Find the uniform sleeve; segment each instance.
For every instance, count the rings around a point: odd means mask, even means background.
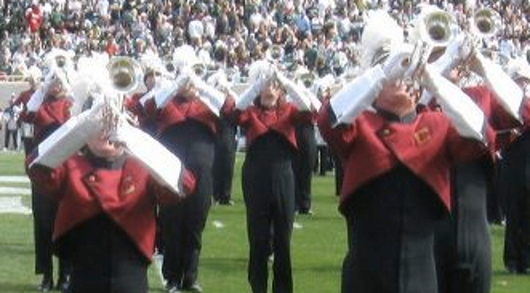
[[[448,128],[447,138],[446,136],[447,141],[446,145],[448,146],[448,154],[452,162],[456,163],[463,162],[467,162],[478,158],[488,153],[489,148],[493,148],[495,144],[491,141],[486,145],[483,141],[468,137],[463,137],[453,125]],[[495,135],[490,127],[486,127],[485,132],[485,136],[491,137]]]
[[[247,126],[248,118],[248,110],[242,110],[238,109],[236,105],[236,101],[231,97],[229,95],[225,101],[224,105],[221,109],[221,115],[222,115],[228,119],[231,123],[239,125],[243,127]]]
[[[530,125],[530,99],[526,98],[525,99],[521,109],[521,114],[523,119],[523,123],[527,129]]]
[[[62,186],[65,170],[63,166],[59,167],[53,169],[43,165],[37,164],[33,164],[31,168],[27,168],[31,162],[31,155],[26,162],[27,173],[32,183],[36,186],[41,190],[48,196],[58,201],[61,194]]]
[[[317,124],[323,138],[334,153],[342,160],[348,156],[348,153],[351,148],[350,145],[356,137],[356,127],[355,123],[347,124],[340,124],[336,126],[332,125],[333,121],[336,121],[334,113],[329,104],[324,104],[321,109],[317,117]]]
[[[291,107],[292,115],[292,120],[293,124],[298,125],[296,124],[311,123],[313,120],[317,113],[317,111],[306,109],[301,109],[296,106],[293,105],[293,107]]]
[[[185,168],[181,173],[180,179],[182,188],[182,192],[178,194],[174,192],[170,189],[159,183],[153,178],[150,180],[153,190],[153,194],[155,194],[158,203],[162,205],[169,205],[178,203],[188,196],[194,193],[196,186],[196,181],[195,177],[192,172]]]

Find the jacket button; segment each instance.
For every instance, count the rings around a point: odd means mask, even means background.
[[[382,132],[383,137],[384,136],[388,136],[390,134],[390,130],[388,129],[383,129]]]
[[[96,179],[95,175],[91,175],[88,177],[88,181],[91,182],[95,182],[96,180]]]

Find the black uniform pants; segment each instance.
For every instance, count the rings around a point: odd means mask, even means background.
[[[329,171],[333,169],[332,165],[333,165],[328,146],[324,144],[322,145],[317,145],[317,154],[318,164],[314,164],[314,173],[318,173],[321,176],[325,176],[327,171]]]
[[[274,256],[273,270],[272,293],[293,293],[293,287],[290,244],[294,219],[294,176],[292,170],[292,151],[285,141],[276,134],[267,134],[252,145],[247,153],[242,172],[242,180],[243,194],[246,207],[247,229],[249,248],[248,279],[253,293],[266,293],[268,281],[268,261],[271,251]]]
[[[429,187],[404,167],[397,167],[392,171],[369,183],[351,196],[345,207],[348,230],[349,249],[343,263],[342,284],[342,293],[437,293],[435,261],[433,249],[434,241],[434,225],[442,215],[443,209],[441,202]]]
[[[480,160],[454,166],[452,173],[452,194],[453,210],[450,216],[436,225],[435,236],[435,247],[439,293],[490,293],[491,281],[491,244],[489,226],[487,219],[487,190],[488,172],[493,171],[485,169],[492,166]]]
[[[503,261],[506,267],[511,271],[522,272],[530,268],[530,133],[525,133],[514,142],[504,153],[499,168],[499,189],[505,202],[504,205],[506,209],[506,224]]]
[[[6,128],[5,132],[4,141],[4,146],[7,150],[9,148],[10,140],[11,139],[13,140],[13,144],[14,150],[17,150],[18,148],[18,129],[12,130],[10,130]]]
[[[271,242],[274,256],[273,273],[273,292],[292,292],[291,260],[290,251],[290,242],[294,217],[294,194],[293,175],[289,166],[280,167],[265,180],[263,170],[257,166],[253,167],[245,164],[243,178],[243,186],[245,202],[247,210],[247,229],[250,253],[248,268],[248,277],[253,293],[267,292],[268,268],[268,261],[271,251]]]
[[[58,242],[59,251],[71,261],[71,282],[68,293],[148,293],[147,267],[149,263],[122,229],[108,217],[102,214],[86,221],[67,233]]]
[[[342,165],[340,161],[336,155],[333,155],[334,168],[335,170],[334,175],[335,189],[335,193],[338,197],[341,193],[341,192],[344,176],[344,171]]]
[[[297,126],[296,131],[296,136],[298,147],[298,151],[293,162],[293,169],[295,177],[295,205],[297,210],[303,213],[309,211],[311,208],[311,184],[313,172],[313,168],[316,160],[316,144],[314,128],[313,124],[302,124]]]
[[[57,203],[41,192],[34,186],[32,186],[32,208],[33,214],[34,236],[35,258],[35,274],[44,274],[49,276],[53,276],[53,245],[52,238],[54,227],[55,218],[57,210]],[[68,274],[68,266],[66,261],[61,256],[59,259],[59,275],[62,276]]]
[[[162,267],[163,276],[170,283],[182,287],[187,287],[196,282],[198,275],[199,258],[202,247],[202,234],[205,227],[210,206],[213,189],[212,168],[214,157],[214,136],[203,126],[197,122],[188,122],[174,128],[164,135],[163,141],[173,153],[181,159],[183,163],[194,175],[197,181],[195,192],[176,205],[161,207],[159,216],[161,223],[164,242],[164,259]]]
[[[215,158],[213,168],[214,173],[213,178],[214,182],[213,191],[214,200],[221,203],[228,203],[231,199],[232,183],[236,151],[236,127],[225,119],[221,119],[219,123],[219,129],[216,141],[215,150]]]
[[[34,146],[33,139],[32,137],[22,137],[22,141],[24,148],[24,152],[27,157],[31,152],[32,151]]]

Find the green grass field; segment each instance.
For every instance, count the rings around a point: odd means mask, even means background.
[[[333,178],[330,173],[327,177],[314,176],[313,187],[313,208],[315,213],[312,217],[300,216],[295,220],[302,227],[294,230],[292,242],[292,255],[295,292],[340,292],[340,269],[346,245],[345,223],[337,211],[337,199],[334,195]],[[238,293],[250,291],[246,278],[247,253],[248,251],[244,208],[241,195],[240,170],[242,156],[238,156],[234,179],[233,197],[235,206],[212,206],[203,238],[203,250],[201,259],[199,279],[206,293]],[[31,215],[0,214],[0,293],[21,292],[35,292],[35,288],[40,278],[34,275],[32,220]],[[492,229],[493,241],[493,269],[492,292],[530,292],[530,276],[517,276],[507,274],[502,265],[502,256],[503,228],[495,225]],[[24,175],[21,153],[5,153],[0,153],[0,175]],[[165,292],[155,267],[152,264],[149,275],[151,292]],[[23,202],[30,206],[29,196],[25,195]],[[223,224],[223,228],[217,228],[219,222]],[[7,184],[0,182],[0,188]],[[22,187],[26,184],[19,184],[15,187]]]

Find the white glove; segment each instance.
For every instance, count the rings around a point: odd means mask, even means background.
[[[334,128],[340,124],[351,124],[356,117],[363,111],[369,108],[380,92],[386,77],[380,65],[377,65],[367,70],[346,85],[342,87],[340,91],[333,96],[330,100],[330,106],[334,114],[336,120],[331,122]]]
[[[237,98],[235,107],[240,110],[244,110],[249,107],[256,97],[259,95],[263,88],[267,80],[264,78],[260,76],[254,84],[246,89],[241,95]]]
[[[41,87],[33,93],[28,102],[26,105],[28,112],[37,112],[37,111],[40,107],[44,99],[45,93],[43,88]]]
[[[293,98],[296,103],[300,108],[300,109],[304,111],[311,110],[312,104],[307,92],[304,88],[296,84],[292,81],[287,78],[283,73],[276,71],[275,73],[276,79],[287,89],[287,94]]]
[[[219,116],[220,111],[226,99],[226,94],[209,85],[200,78],[194,75],[190,77],[190,80],[199,92],[199,97],[203,103],[207,105],[213,113]]]
[[[124,123],[117,131],[117,136],[126,149],[128,154],[136,158],[145,167],[149,170],[149,172],[157,182],[169,188],[176,194],[183,194],[184,190],[182,184],[182,175],[184,170],[184,166],[178,157],[177,157],[150,135],[135,127]]]
[[[443,111],[450,119],[453,125],[457,130],[461,136],[466,137],[473,138],[477,140],[484,141],[485,137],[485,118],[481,109],[456,85],[444,77],[435,69],[430,65],[426,65],[423,71],[421,81],[423,86],[436,97],[438,102],[441,106]]]
[[[405,77],[405,74],[411,65],[410,60],[412,53],[413,48],[409,45],[404,44],[397,48],[392,50],[387,58],[383,63],[381,67],[385,75],[388,82],[392,83],[396,81]]]
[[[473,71],[483,77],[487,86],[494,94],[493,96],[506,111],[515,118],[522,122],[520,110],[524,101],[524,92],[517,84],[503,69],[500,65],[485,57],[480,52],[476,52],[473,57],[471,68]]]
[[[171,81],[169,80],[165,80],[161,83],[159,88],[153,93],[155,101],[157,108],[163,108],[167,103],[178,91],[182,87],[189,82],[190,76],[188,72],[184,72],[178,76],[176,80]]]
[[[456,38],[451,41],[446,48],[444,54],[433,63],[434,67],[446,78],[450,71],[455,67],[461,62],[469,58],[474,51],[472,40],[465,34],[459,34]]]

